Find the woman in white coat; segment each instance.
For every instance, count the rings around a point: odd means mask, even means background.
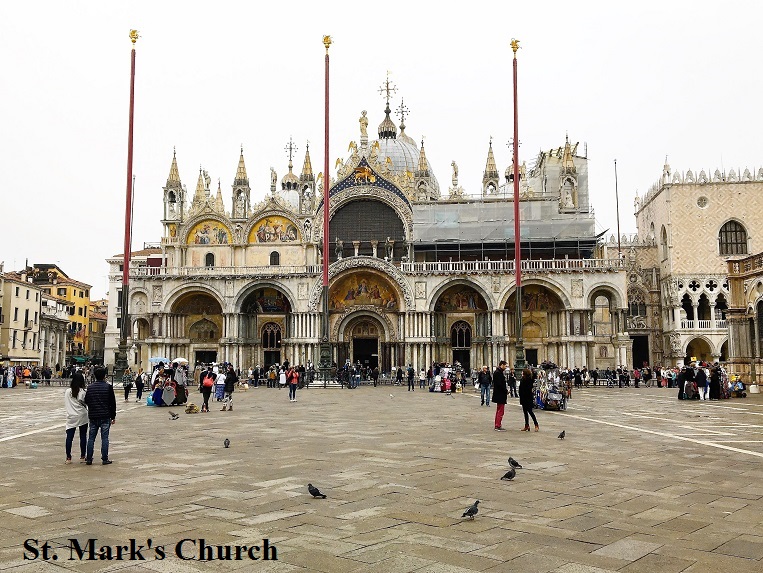
[[[67,414],[66,427],[66,464],[72,464],[71,451],[74,437],[77,430],[79,427],[80,439],[80,450],[81,452],[80,463],[85,462],[88,428],[88,410],[84,402],[86,393],[86,384],[83,375],[79,372],[75,372],[72,376],[70,388],[65,391],[65,406]]]

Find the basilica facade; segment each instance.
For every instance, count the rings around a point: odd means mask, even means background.
[[[501,177],[489,141],[480,193],[469,194],[460,186],[456,161],[451,164],[450,185],[441,185],[427,159],[425,148],[391,120],[388,104],[376,138],[369,138],[366,111],[360,118],[360,133],[330,179],[315,177],[308,148],[298,175],[291,160],[281,181],[271,169],[271,185],[263,201],[254,204],[242,148],[227,205],[219,184],[216,193],[210,189],[211,176],[200,170],[193,196],[187,195],[174,154],[163,193],[163,235],[159,245],[134,254],[130,274],[129,300],[121,300],[121,254],[109,259],[111,288],[105,363],[113,365],[124,305],[129,305],[131,366],[149,368],[149,357],[186,358],[191,364],[227,361],[241,367],[288,362],[293,364],[318,363],[322,320],[322,264],[329,264],[329,329],[334,361],[341,365],[347,360],[386,370],[409,363],[418,370],[434,362],[459,362],[468,369],[514,359],[516,342],[513,194],[513,165]],[[527,360],[534,365],[547,359],[561,366],[599,368],[630,363],[631,341],[627,332],[626,276],[623,259],[595,258],[598,238],[588,194],[587,153],[579,153],[578,145],[566,140],[561,146],[541,151],[530,165],[520,165],[523,334]],[[323,203],[328,194],[330,211],[330,244],[323,245]]]

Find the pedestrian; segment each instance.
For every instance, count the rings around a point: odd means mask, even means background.
[[[377,364],[372,371],[371,375],[373,382],[374,387],[376,387],[378,383],[378,380],[380,372]]]
[[[85,403],[86,387],[84,377],[77,372],[70,382],[70,388],[65,391],[65,406],[67,414],[66,427],[66,440],[65,444],[66,454],[66,464],[72,464],[72,458],[71,453],[73,441],[78,428],[79,429],[80,447],[80,464],[86,461],[87,434],[88,420],[88,410]]]
[[[101,439],[101,457],[103,466],[113,463],[109,457],[109,440],[110,426],[116,423],[116,401],[113,387],[105,381],[106,369],[102,367],[96,367],[94,371],[95,381],[88,386],[85,397],[85,403],[88,407],[89,427],[89,432],[86,455],[86,465],[92,465],[93,453],[96,436],[100,429]]]
[[[719,366],[714,366],[711,371],[710,379],[709,384],[709,400],[720,400],[721,380],[721,374]]]
[[[286,386],[288,381],[287,378],[287,371],[286,367],[282,367],[279,373],[279,389]]]
[[[704,368],[700,366],[697,370],[695,378],[696,385],[698,389],[698,393],[702,400],[707,400],[708,394],[709,382],[708,377]]]
[[[209,412],[209,406],[208,402],[215,385],[216,376],[211,365],[209,365],[207,371],[202,375],[199,388],[203,398],[203,403],[201,408],[201,412]]]
[[[504,413],[505,405],[507,402],[508,392],[505,374],[505,370],[507,367],[507,361],[501,360],[493,375],[493,400],[496,405],[496,411],[494,425],[495,431],[507,431],[502,426],[502,420]]]
[[[298,374],[294,368],[289,368],[286,374],[286,378],[289,386],[289,398],[290,402],[296,402],[296,394],[299,378]]]
[[[511,397],[518,398],[517,385],[515,374],[512,368],[509,373],[508,380],[509,388]]]
[[[140,402],[142,399],[142,395],[145,384],[147,378],[146,374],[141,367],[135,380],[136,392],[136,402]]]
[[[124,395],[124,401],[127,402],[129,401],[129,395],[131,391],[133,385],[132,372],[128,369],[125,373],[123,385]]]
[[[408,391],[413,391],[415,390],[415,386],[414,381],[415,372],[411,364],[409,364],[407,370]]]
[[[396,385],[401,386],[402,382],[403,374],[402,368],[398,367],[396,374]]]
[[[484,364],[477,377],[477,382],[480,389],[481,401],[481,405],[490,405],[490,387],[492,383],[492,379],[487,366]]]
[[[224,382],[224,395],[222,411],[232,411],[232,395],[235,389],[236,384],[238,381],[238,377],[232,365],[228,365],[228,369],[225,375]]]
[[[419,385],[420,389],[424,389],[426,382],[426,372],[424,368],[423,367],[420,371],[419,376]]]
[[[528,369],[524,369],[520,380],[519,389],[519,394],[520,404],[523,410],[525,425],[522,431],[530,431],[529,422],[531,416],[534,423],[535,431],[539,432],[539,425],[533,411],[534,395],[532,372]]]

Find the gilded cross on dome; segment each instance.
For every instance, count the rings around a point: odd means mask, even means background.
[[[410,110],[404,105],[404,98],[401,98],[401,103],[397,108],[395,113],[399,116],[401,120],[401,124],[404,125],[405,120],[405,116],[409,113]]]
[[[298,151],[297,147],[293,142],[291,135],[290,138],[289,143],[285,146],[284,150],[288,153],[290,163],[292,162],[293,156]]]
[[[389,107],[389,102],[391,98],[392,94],[396,93],[397,89],[390,80],[390,71],[387,71],[386,80],[380,88],[378,92],[386,98],[387,107]]]

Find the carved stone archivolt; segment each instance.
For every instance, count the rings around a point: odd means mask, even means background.
[[[340,335],[340,331],[348,325],[350,320],[356,317],[369,316],[376,319],[383,324],[385,331],[385,337],[387,342],[397,342],[397,334],[392,322],[387,314],[379,312],[379,307],[368,305],[358,305],[347,309],[342,314],[338,316],[332,328],[331,337],[332,340],[341,340]]]
[[[333,278],[341,273],[351,269],[359,269],[364,268],[376,270],[384,274],[395,282],[403,296],[405,303],[406,310],[414,310],[414,294],[401,271],[393,265],[381,259],[371,257],[357,256],[343,259],[332,264],[329,268],[329,279]],[[321,281],[316,281],[311,292],[308,307],[309,311],[317,311],[319,308],[319,303],[322,292],[322,285]]]

